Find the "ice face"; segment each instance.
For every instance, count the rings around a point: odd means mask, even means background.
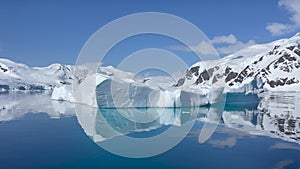
[[[72,86],[70,85],[65,85],[61,86],[54,88],[53,93],[52,91],[51,99],[55,100],[66,101],[70,101],[72,96]]]
[[[152,83],[141,83],[133,81],[124,80],[120,79],[114,79],[108,76],[100,74],[95,74],[86,78],[77,88],[72,96],[67,94],[70,93],[71,87],[59,87],[54,90],[52,98],[55,99],[68,100],[73,102],[85,104],[93,107],[106,108],[122,107],[124,108],[137,107],[141,108],[154,107],[195,107],[204,105],[208,104],[209,100],[208,95],[203,92],[197,92],[190,90],[179,89],[173,88],[158,88],[159,84],[156,83],[156,86],[148,85]],[[154,80],[158,81],[157,79]]]

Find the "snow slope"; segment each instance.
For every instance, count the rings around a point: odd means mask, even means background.
[[[7,59],[0,59],[0,91],[9,90],[52,90],[56,86],[66,84],[72,84],[72,66],[69,65],[53,64],[47,67],[29,67],[23,64],[13,62]]]
[[[288,90],[289,91],[300,91],[300,32],[294,36],[288,39],[282,39],[266,44],[255,45],[241,50],[219,60],[215,60],[196,63],[187,70],[186,75],[177,82],[176,87],[196,85],[201,86],[205,85],[214,86],[224,86],[224,93],[231,92],[243,92],[247,93],[252,92],[258,92],[263,90],[280,91]]]

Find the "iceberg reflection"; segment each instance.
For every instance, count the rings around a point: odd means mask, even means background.
[[[218,107],[213,106],[207,107],[190,108],[162,109],[163,113],[159,116],[161,109],[157,108],[148,109],[143,111],[139,111],[135,114],[129,109],[96,109],[88,106],[80,105],[75,106],[80,106],[81,111],[76,112],[79,123],[81,124],[87,135],[91,137],[96,142],[101,142],[119,136],[140,132],[148,132],[153,130],[170,126],[181,126],[189,122],[197,120],[203,123],[202,129],[199,134],[199,143],[203,143],[210,138],[218,126],[223,126],[241,131],[248,134],[258,135],[262,135],[275,138],[280,138],[287,141],[300,143],[300,100],[297,93],[273,93],[264,94],[263,98],[256,107],[251,106],[247,107],[247,104],[237,107],[231,107],[227,105],[224,110]],[[139,122],[135,122],[123,116],[124,113],[133,117],[142,115],[146,118],[152,119],[155,117],[159,117],[154,120],[145,123]],[[85,113],[87,112],[94,112],[92,113]]]
[[[77,119],[87,135],[96,143],[102,142],[116,138],[120,136],[128,136],[133,137],[137,135],[141,136],[145,133],[154,133],[159,134],[173,127],[175,132],[171,135],[169,132],[169,137],[177,137],[180,132],[185,134],[182,129],[188,129],[192,127],[194,122],[198,121],[203,124],[200,133],[196,133],[199,138],[199,143],[203,143],[212,136],[217,127],[224,127],[231,129],[242,131],[243,133],[266,136],[274,138],[279,138],[291,142],[300,143],[300,97],[299,93],[279,93],[274,92],[270,93],[265,93],[255,108],[252,104],[235,105],[226,103],[225,110],[216,106],[212,106],[189,108],[169,108],[165,109],[161,108],[138,109],[138,111],[132,111],[135,109],[109,109],[107,108],[99,109],[84,105],[66,102],[52,101],[49,94],[43,93],[33,93],[35,94],[22,93],[0,94],[0,121],[8,121],[20,118],[28,113],[47,113],[50,118],[59,118],[63,116],[72,116],[76,114]]]
[[[100,142],[117,136],[129,134],[135,132],[144,132],[149,131],[160,128],[166,126],[181,126],[186,123],[197,119],[197,116],[206,114],[208,112],[208,108],[204,107],[198,108],[175,108],[177,109],[169,108],[165,109],[161,108],[139,109],[139,111],[133,111],[133,109],[98,109],[88,106],[77,104],[76,107],[76,113],[78,121],[83,128],[87,135],[91,137],[95,142]],[[146,118],[153,119],[153,117],[158,117],[150,122],[145,122],[133,121],[123,116],[124,112],[131,115],[133,119],[142,115]]]
[[[166,152],[175,146],[185,138],[192,128],[197,117],[197,115],[206,113],[208,109],[204,107],[182,108],[160,108],[140,109],[137,111],[134,109],[97,109],[83,105],[75,105],[76,113],[78,121],[88,136],[97,144],[104,149],[114,154],[126,157],[137,158],[154,156]],[[141,123],[140,120],[141,113],[144,118]],[[123,117],[125,113],[127,117]],[[128,148],[133,147],[133,150]],[[130,116],[131,119],[126,118]],[[152,120],[154,116],[156,119]],[[148,117],[150,120],[146,121]],[[130,120],[135,119],[136,121]]]

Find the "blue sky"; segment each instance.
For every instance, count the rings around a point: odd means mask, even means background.
[[[212,41],[218,48],[219,53],[225,55],[244,47],[258,43],[264,43],[285,37],[289,37],[299,31],[300,25],[300,3],[296,0],[253,0],[249,1],[231,0],[188,1],[170,0],[124,0],[82,1],[72,0],[66,1],[56,0],[46,1],[30,0],[24,1],[6,0],[0,2],[0,57],[9,59],[27,64],[31,66],[46,66],[52,63],[75,64],[76,59],[82,47],[88,38],[97,30],[106,24],[113,20],[126,15],[141,12],[163,12],[179,16],[189,21],[199,27]],[[114,65],[127,55],[139,49],[150,47],[155,47],[164,48],[188,58],[191,64],[195,61],[189,58],[189,52],[172,49],[171,47],[179,44],[173,40],[151,36],[146,37],[137,37],[132,39],[129,44],[121,44],[113,49],[105,60],[105,64],[110,64]]]

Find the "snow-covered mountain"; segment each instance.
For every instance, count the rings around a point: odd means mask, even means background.
[[[141,107],[157,106],[160,107],[165,106],[169,107],[176,106],[197,106],[213,102],[212,98],[224,93],[236,92],[243,93],[259,93],[263,91],[300,91],[300,32],[294,36],[288,39],[282,39],[266,44],[255,45],[241,50],[224,58],[217,60],[212,60],[195,63],[186,71],[185,76],[175,82],[172,78],[160,77],[155,77],[144,79],[136,78],[134,74],[118,70],[111,66],[103,67],[99,67],[97,74],[89,72],[88,66],[77,66],[75,71],[75,66],[56,64],[41,68],[35,67],[31,68],[23,64],[15,63],[6,59],[0,59],[0,91],[15,90],[51,90],[57,88],[53,93],[53,99],[64,100],[68,100],[72,99],[72,83],[77,85],[81,91],[80,95],[84,94],[84,103],[90,105],[97,106],[97,100],[101,99],[101,103],[105,107],[110,107],[113,95],[116,104],[116,98],[126,98],[122,96],[131,96],[124,100],[117,100],[121,106],[128,107],[136,106]],[[112,82],[119,88],[114,93],[108,85]],[[131,93],[127,92],[129,85]],[[98,94],[96,99],[95,95],[96,89]],[[82,102],[79,100],[72,100],[76,102]],[[91,88],[91,92],[86,90]]]
[[[253,92],[261,91],[259,89],[275,91],[282,91],[286,90],[293,91],[300,91],[300,33],[297,33],[296,35],[288,39],[282,39],[266,44],[255,45],[241,50],[219,60],[199,62],[195,64],[188,70],[183,78],[179,79],[175,86],[205,85],[216,86],[225,86],[224,92]]]
[[[23,64],[13,62],[7,59],[0,59],[0,91],[15,90],[52,90],[55,86],[60,85],[67,84],[71,84],[72,82],[73,67],[69,65],[53,64],[47,67],[29,67]]]

